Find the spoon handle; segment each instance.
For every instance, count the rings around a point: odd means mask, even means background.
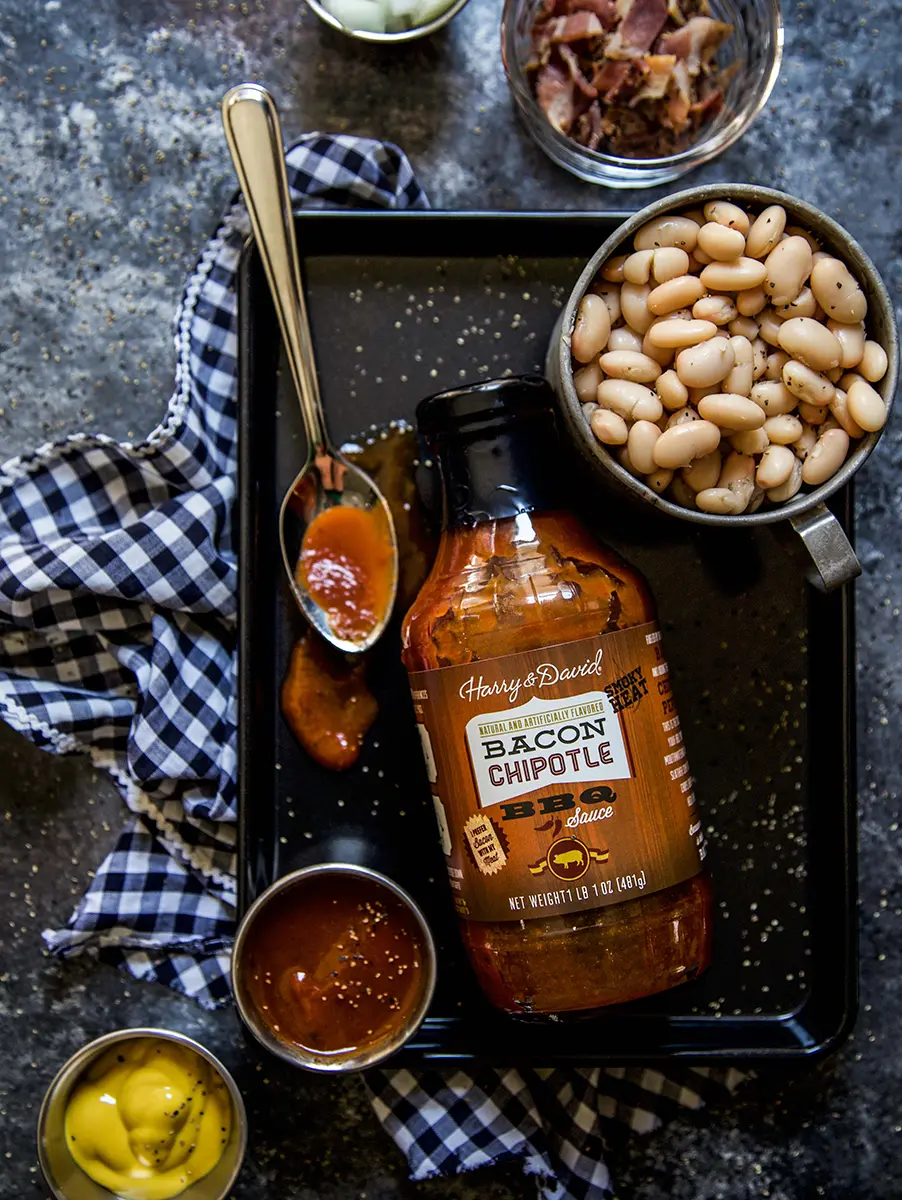
[[[231,88],[222,101],[222,119],[230,153],[237,173],[279,321],[290,369],[296,386],[311,457],[329,446],[301,277],[278,111],[272,97],[262,86],[248,83]]]

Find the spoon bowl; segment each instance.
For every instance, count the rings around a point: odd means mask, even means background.
[[[341,456],[329,438],[320,394],[302,280],[278,112],[273,99],[262,86],[247,83],[230,89],[222,101],[222,117],[227,142],[241,187],[275,307],[289,366],[297,390],[308,446],[305,463],[284,497],[280,511],[280,539],[287,582],[299,609],[316,631],[340,651],[357,655],[369,649],[382,634],[391,615],[397,592],[399,567],[397,539],[390,507],[371,477]],[[370,527],[363,531],[368,553],[385,548],[379,562],[386,575],[379,590],[381,603],[365,614],[371,621],[351,627],[337,620],[342,608],[324,608],[311,593],[306,553],[313,524],[331,509],[352,508],[372,515]],[[332,596],[347,587],[347,605],[352,602],[351,588],[360,562],[335,549],[320,571]]]

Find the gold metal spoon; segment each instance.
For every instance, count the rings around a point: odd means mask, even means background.
[[[282,554],[289,585],[300,610],[318,633],[343,652],[360,653],[372,647],[384,630],[395,602],[398,580],[398,548],[393,519],[385,498],[368,475],[342,457],[329,439],[320,394],[298,256],[279,117],[274,100],[262,86],[248,83],[231,89],[222,101],[222,117],[228,146],[237,173],[276,310],[290,370],[295,383],[308,444],[307,460],[283,498],[279,519]],[[297,574],[304,534],[317,515],[338,504],[372,511],[391,547],[389,567],[391,574],[385,609],[371,630],[358,640],[352,640],[333,629],[324,610],[313,600]]]

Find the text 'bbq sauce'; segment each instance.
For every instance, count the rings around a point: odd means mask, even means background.
[[[440,469],[444,499],[443,531],[436,561],[403,626],[403,649],[462,937],[484,992],[498,1008],[521,1014],[589,1010],[659,992],[694,977],[710,963],[712,889],[702,865],[704,842],[652,597],[643,578],[561,507],[558,490],[562,469],[554,425],[553,397],[544,379],[530,377],[489,382],[427,398],[418,408],[419,429]]]

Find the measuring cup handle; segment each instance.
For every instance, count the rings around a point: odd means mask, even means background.
[[[790,518],[791,526],[801,538],[812,560],[807,575],[810,582],[819,590],[825,592],[831,591],[861,574],[861,565],[841,525],[825,504],[821,503],[806,512]]]

